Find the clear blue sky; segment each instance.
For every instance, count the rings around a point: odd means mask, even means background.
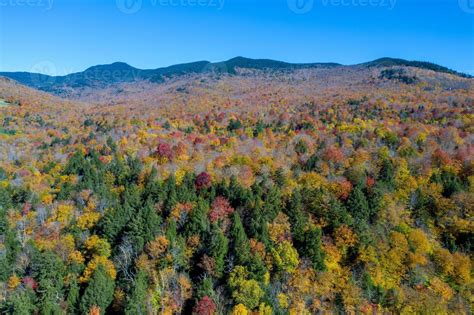
[[[0,71],[36,71],[59,74],[81,71],[92,65],[123,61],[139,68],[152,68],[199,60],[220,61],[240,55],[253,58],[269,58],[293,62],[337,62],[345,64],[359,63],[386,56],[434,62],[457,70],[474,74],[474,0],[211,0],[0,0]]]

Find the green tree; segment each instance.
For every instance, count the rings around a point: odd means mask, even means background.
[[[77,311],[79,298],[80,296],[80,288],[77,281],[77,278],[74,276],[70,281],[67,296],[66,303],[67,301],[67,312],[70,314],[75,314]]]
[[[287,207],[287,214],[289,218],[291,226],[292,233],[297,245],[298,245],[304,242],[304,236],[305,227],[307,223],[307,219],[303,211],[303,199],[300,190],[295,190],[292,195]]]
[[[138,213],[132,218],[129,224],[129,231],[126,233],[132,242],[133,245],[136,252],[139,253],[143,250],[145,244],[150,241],[153,240],[160,230],[161,218],[151,204],[148,204],[143,207],[139,209]]]
[[[40,253],[36,252],[33,257],[32,266],[32,272],[39,286],[39,303],[41,313],[46,314],[60,314],[62,311],[59,303],[62,299],[63,295],[63,287],[64,283],[65,267],[61,259],[55,254],[48,251],[44,253]]]
[[[249,240],[247,236],[241,221],[240,215],[234,211],[232,219],[233,222],[231,230],[232,248],[234,254],[236,259],[236,263],[239,265],[245,265],[249,262],[250,256],[250,251]]]
[[[146,302],[148,283],[148,277],[144,271],[140,270],[137,274],[134,281],[133,286],[134,286],[130,295],[127,302],[125,309],[125,314],[132,314],[141,315],[147,313],[146,306]]]
[[[322,249],[322,242],[321,244],[322,232],[319,227],[312,227],[305,232],[305,237],[302,250],[302,254],[309,258],[311,260],[314,270],[321,271],[325,270],[324,257],[324,253]]]
[[[355,186],[350,195],[347,202],[347,208],[352,214],[353,218],[354,216],[356,226],[360,224],[365,224],[369,221],[370,213],[369,205],[365,195],[362,190],[360,186]]]
[[[34,314],[37,312],[36,303],[36,297],[34,291],[30,289],[25,290],[17,291],[10,295],[6,301],[0,305],[0,311],[5,314],[26,315]]]
[[[201,235],[208,230],[208,225],[207,212],[209,208],[208,203],[204,199],[200,198],[197,203],[195,207],[191,212],[185,225],[185,235],[189,237],[189,236],[197,234]]]
[[[214,258],[216,266],[216,272],[218,277],[221,277],[224,269],[225,261],[225,257],[228,251],[228,240],[227,238],[217,224],[213,224],[211,230],[209,252],[210,256]]]
[[[107,308],[111,303],[113,299],[114,292],[115,286],[114,280],[110,278],[105,269],[101,264],[95,271],[86,288],[82,297],[80,305],[80,309],[82,314],[88,314],[91,307],[95,306],[100,308],[101,314],[105,313]]]

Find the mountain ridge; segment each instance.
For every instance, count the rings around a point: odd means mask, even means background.
[[[450,74],[466,78],[473,77],[433,63],[421,61],[411,61],[403,59],[385,57],[363,63],[352,65],[345,65],[337,63],[292,63],[269,59],[253,59],[239,56],[228,60],[220,62],[201,61],[179,64],[153,69],[142,69],[136,68],[124,62],[116,62],[109,64],[98,65],[92,66],[83,71],[61,76],[54,76],[43,74],[27,72],[0,72],[0,76],[12,79],[20,83],[43,91],[54,92],[65,87],[75,88],[88,87],[103,87],[111,84],[144,80],[159,83],[170,77],[201,73],[214,73],[235,75],[238,68],[262,70],[290,70],[320,68],[355,67],[392,67],[397,66],[412,67]]]

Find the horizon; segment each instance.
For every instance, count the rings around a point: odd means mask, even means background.
[[[423,62],[432,63],[429,61],[419,60],[412,60],[394,57],[389,57],[385,56],[370,60],[361,63],[351,64],[344,64],[335,62],[327,61],[320,62],[316,61],[294,63],[283,60],[277,60],[265,58],[251,58],[244,56],[237,56],[224,60],[208,61],[210,60],[198,60],[189,62],[174,64],[167,65],[159,67],[149,68],[139,68],[134,66],[127,62],[121,61],[117,61],[110,63],[106,64],[102,64],[92,65],[84,69],[64,74],[59,73],[55,74],[38,72],[20,71],[0,71],[0,73],[23,73],[40,74],[49,76],[54,77],[62,77],[75,74],[81,73],[95,67],[101,67],[110,66],[116,64],[122,64],[130,67],[135,70],[144,71],[151,71],[155,70],[164,69],[170,67],[182,65],[202,62],[206,62],[210,64],[214,64],[222,62],[227,62],[234,59],[241,58],[251,60],[269,60],[274,61],[281,62],[293,65],[312,64],[335,64],[338,66],[347,67],[356,66],[384,59],[401,60],[411,62]],[[447,69],[456,71],[458,74],[467,75],[473,75],[470,73],[466,73],[452,69],[446,67]],[[445,67],[444,65],[431,63],[439,66]],[[51,71],[48,67],[46,72]],[[45,64],[42,66],[51,66],[46,64]]]
[[[293,63],[321,63],[332,62],[350,66],[386,57],[431,62],[462,73],[474,74],[474,11],[469,0],[450,1],[368,0],[288,0],[251,2],[247,0],[111,0],[100,3],[58,0],[5,0],[0,3],[0,72],[32,72],[60,76],[83,71],[92,66],[123,62],[139,69],[154,69],[198,61],[220,62],[239,56],[254,59],[269,59]]]

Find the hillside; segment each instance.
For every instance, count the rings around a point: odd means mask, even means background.
[[[474,80],[419,64],[381,61],[369,65],[305,64],[295,65],[273,61],[238,58],[222,63],[199,62],[153,70],[140,70],[123,63],[92,67],[81,73],[53,79],[45,77],[40,89],[51,89],[56,95],[25,86],[11,79],[0,78],[0,98],[19,105],[0,106],[0,312],[8,314],[263,314],[470,314],[472,307],[472,276],[474,181]],[[34,85],[27,74],[15,74]]]
[[[359,65],[345,66],[335,63],[313,63],[295,64],[266,59],[252,59],[241,57],[237,57],[227,61],[214,63],[202,61],[149,70],[143,70],[135,68],[125,63],[118,62],[107,65],[100,65],[88,68],[84,71],[63,76],[51,76],[40,74],[24,72],[0,72],[0,76],[8,77],[30,87],[62,96],[68,96],[71,91],[77,91],[84,88],[92,88],[97,89],[109,87],[116,84],[144,81],[155,83],[162,83],[166,80],[182,76],[202,74],[217,74],[238,75],[238,69],[260,70],[268,72],[283,71],[294,71],[304,69],[338,69],[343,67],[356,68],[361,66],[365,68],[376,67],[410,67],[433,71],[439,73],[447,73],[462,77],[469,77],[468,75],[462,74],[434,64],[424,62],[408,61],[400,59],[384,58]]]

